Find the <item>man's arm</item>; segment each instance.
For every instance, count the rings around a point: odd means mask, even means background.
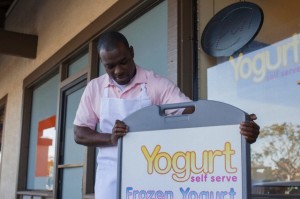
[[[112,146],[111,138],[111,134],[107,133],[99,133],[94,130],[93,130],[88,127],[86,127],[74,125],[74,139],[77,144],[79,144],[87,146],[97,146],[95,147],[104,146]]]
[[[128,131],[128,127],[124,122],[117,120],[113,128],[112,133],[102,133],[104,132],[98,133],[97,131],[93,130],[88,127],[86,127],[74,125],[74,139],[77,144],[88,146],[102,147],[107,146],[113,146],[117,145],[118,138],[126,135]]]

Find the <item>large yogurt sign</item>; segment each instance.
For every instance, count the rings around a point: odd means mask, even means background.
[[[241,138],[238,125],[229,125],[225,126],[203,127],[152,131],[136,132],[130,133],[123,138],[121,175],[120,188],[120,198],[123,199],[206,199],[242,199],[243,192],[242,165]]]

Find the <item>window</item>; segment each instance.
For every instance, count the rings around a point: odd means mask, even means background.
[[[59,87],[59,77],[57,67],[52,69],[52,70],[45,74],[44,78],[40,74],[33,73],[29,80],[36,79],[35,84],[28,83],[25,79],[24,104],[24,111],[21,144],[19,171],[18,193],[16,194],[23,196],[20,198],[29,198],[32,196],[38,198],[39,193],[45,196],[51,196],[55,183],[55,168],[54,166],[56,155],[57,117],[57,103]]]
[[[168,76],[167,59],[167,45],[168,37],[167,33],[168,27],[168,5],[167,1],[164,1],[158,5],[147,12],[120,30],[119,31],[124,34],[128,41],[129,45],[133,46],[134,50],[134,57],[135,63],[149,70],[152,70],[163,76]],[[99,68],[100,74],[104,74],[105,72],[104,68],[100,63]]]
[[[1,164],[1,158],[3,143],[4,137],[3,132],[4,134],[4,125],[5,115],[6,101],[6,97],[5,97],[1,99],[0,102],[0,166]]]
[[[78,105],[86,84],[86,77],[82,77],[69,86],[62,89],[61,96],[61,104],[62,106],[60,114],[61,116],[59,132],[59,145],[58,147],[60,156],[57,158],[58,162],[57,169],[57,175],[58,189],[57,198],[65,198],[80,199],[83,194],[82,189],[84,180],[83,182],[82,177],[83,179],[84,164],[86,152],[86,147],[75,143],[74,138],[73,127],[73,123]]]
[[[32,108],[31,121],[31,125],[29,139],[29,155],[27,175],[27,182],[26,188],[33,190],[53,190],[53,167],[55,156],[56,126],[56,110],[57,106],[58,86],[58,75],[55,75],[47,81],[38,87],[33,90]]]
[[[73,58],[68,62],[67,63],[65,67],[63,67],[67,72],[67,77],[70,77],[75,74],[88,67],[89,61],[88,50],[85,50],[82,52],[74,58]],[[63,79],[65,79],[64,77]]]
[[[299,105],[300,99],[300,87],[298,83],[300,74],[299,60],[300,48],[299,42],[300,38],[298,26],[300,16],[297,8],[300,6],[299,1],[288,1],[283,8],[279,1],[266,0],[264,1],[253,1],[249,1],[255,3],[262,8],[264,15],[264,22],[260,31],[253,41],[241,50],[241,53],[234,56],[218,58],[201,53],[200,65],[205,65],[207,68],[202,70],[202,74],[208,74],[203,78],[207,79],[206,86],[202,85],[202,96],[206,97],[211,100],[217,100],[231,104],[249,113],[255,113],[258,117],[257,123],[261,126],[261,134],[257,142],[251,145],[251,159],[253,192],[253,198],[260,198],[259,195],[270,195],[263,198],[275,197],[275,195],[281,195],[280,198],[284,198],[284,195],[295,195],[299,196],[300,180],[300,158],[299,154],[300,128],[300,121],[299,117],[300,111]],[[219,10],[229,5],[224,1],[212,1],[210,5],[212,9],[211,17]],[[203,22],[209,20],[202,17]],[[201,4],[199,7],[201,12]]]
[[[152,70],[161,75],[167,77],[172,75],[168,73],[168,68],[167,66],[168,62],[167,55],[168,45],[167,47],[168,39],[168,1],[164,1],[119,31],[126,36],[128,40],[135,50],[135,62],[140,65],[144,68]]]

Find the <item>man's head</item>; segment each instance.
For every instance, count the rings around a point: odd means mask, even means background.
[[[128,42],[124,35],[118,32],[107,32],[101,35],[98,42],[98,50],[101,62],[102,62],[108,75],[115,81],[121,85],[127,85],[134,76],[136,72],[136,67],[133,59],[134,57],[134,51],[132,46],[129,46]]]

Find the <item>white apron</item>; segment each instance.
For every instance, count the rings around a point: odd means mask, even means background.
[[[141,91],[140,95],[135,99],[127,99],[109,98],[108,93],[108,88],[104,89],[103,97],[101,99],[100,122],[100,126],[101,132],[107,132],[111,133],[116,120],[122,120],[130,114],[144,107],[151,105],[151,101],[146,92],[145,84],[141,84]],[[98,162],[97,170],[95,188],[95,199],[116,199],[117,189],[117,171],[118,153],[118,149],[117,145],[112,147],[100,147],[97,157],[97,164]]]

